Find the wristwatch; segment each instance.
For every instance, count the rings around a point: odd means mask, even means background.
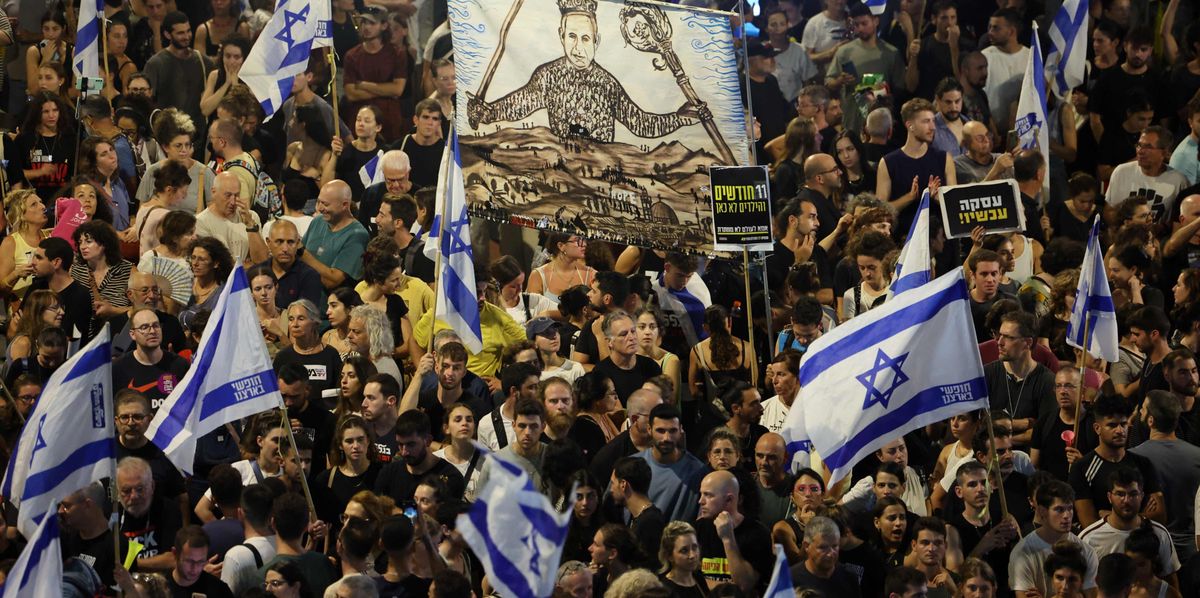
[[[256,233],[260,231],[260,227],[256,225],[254,226],[246,226],[246,231]]]

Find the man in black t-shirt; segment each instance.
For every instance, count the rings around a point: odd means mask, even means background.
[[[629,279],[617,272],[603,271],[597,273],[590,285],[588,296],[591,309],[599,315],[587,323],[580,331],[575,346],[572,350],[570,359],[584,365],[589,370],[607,356],[607,348],[600,345],[599,338],[602,334],[601,326],[603,315],[622,308],[630,293]]]
[[[62,327],[71,338],[80,338],[90,330],[92,314],[90,291],[72,278],[69,271],[74,259],[74,251],[66,240],[56,237],[49,237],[42,240],[34,250],[31,261],[35,278],[28,290],[48,289],[55,292],[64,311]]]
[[[1141,473],[1145,482],[1145,500],[1142,514],[1146,517],[1157,520],[1166,514],[1163,494],[1155,466],[1149,459],[1126,450],[1129,421],[1132,409],[1122,397],[1103,395],[1093,405],[1094,426],[1099,442],[1096,449],[1085,454],[1071,465],[1068,480],[1075,493],[1075,512],[1081,526],[1088,527],[1112,509],[1108,497],[1108,477],[1120,466],[1134,467]]]
[[[335,421],[331,412],[316,406],[308,399],[309,391],[308,372],[303,365],[296,363],[283,364],[278,370],[277,378],[280,392],[287,408],[293,432],[299,442],[302,437],[312,442],[312,449],[314,456],[311,474],[317,474],[325,469],[325,457],[329,452]]]
[[[815,516],[805,526],[802,548],[804,552],[805,560],[791,567],[790,574],[794,587],[818,590],[822,595],[840,598],[860,598],[861,594],[858,581],[853,574],[839,565],[841,535],[837,526],[832,520],[823,516]]]
[[[209,598],[234,598],[228,586],[219,578],[205,571],[204,567],[208,562],[209,539],[200,526],[189,525],[178,532],[174,538],[174,546],[171,552],[177,563],[168,577],[168,586],[172,596],[205,596]]]
[[[1154,36],[1151,30],[1145,27],[1134,27],[1125,36],[1125,60],[1119,67],[1106,71],[1096,82],[1088,98],[1090,126],[1095,136],[1100,139],[1111,129],[1119,128],[1128,111],[1132,100],[1131,95],[1137,94],[1161,105],[1164,98],[1161,75],[1151,67],[1154,44]],[[1155,109],[1155,113],[1165,117],[1165,110]]]
[[[135,345],[134,350],[121,356],[113,363],[113,382],[116,389],[128,388],[143,394],[150,402],[153,414],[187,372],[188,364],[183,358],[162,348],[162,327],[155,311],[148,307],[135,308],[130,318],[130,335]]]
[[[179,502],[181,516],[186,518],[190,512],[187,502],[186,488],[184,478],[159,447],[149,441],[145,434],[152,413],[149,400],[142,394],[134,390],[123,389],[116,392],[115,400],[115,415],[117,435],[117,457],[118,461],[128,457],[137,457],[147,462],[150,466],[156,491],[159,496]]]
[[[449,496],[462,496],[465,486],[461,473],[451,464],[429,451],[432,440],[430,432],[430,417],[418,410],[410,410],[400,415],[396,423],[397,457],[381,469],[374,488],[376,493],[389,496],[399,505],[412,503],[415,490],[422,480],[431,477],[439,478],[449,487]]]
[[[436,99],[426,98],[415,105],[413,118],[415,131],[401,139],[391,148],[403,151],[408,156],[412,167],[411,178],[414,189],[436,186],[438,177],[440,163],[445,145],[445,141],[441,134],[443,117],[441,107]]]
[[[169,548],[171,540],[181,527],[180,511],[177,505],[156,495],[151,466],[146,461],[137,457],[127,457],[118,463],[116,479],[119,500],[123,511],[120,521],[120,531],[126,540],[136,541],[144,547],[135,561],[140,570],[166,572],[175,566],[175,556]],[[207,559],[207,539],[204,559]]]
[[[644,459],[626,456],[618,460],[613,468],[609,488],[612,499],[616,506],[625,508],[630,514],[629,528],[643,550],[643,554],[653,554],[659,549],[661,535],[666,523],[665,515],[648,497],[652,474],[648,464]]]
[[[107,491],[98,481],[61,500],[58,509],[58,516],[63,527],[61,535],[63,558],[77,557],[95,570],[110,593],[116,590],[114,575],[115,562],[112,532],[104,512],[104,506],[109,503]],[[127,540],[122,536],[121,554],[127,553]]]
[[[367,379],[364,385],[361,410],[364,421],[370,428],[376,449],[376,460],[382,464],[390,463],[396,455],[398,446],[395,433],[397,414],[396,408],[399,400],[399,383],[389,374],[375,374]]]
[[[720,470],[709,474],[701,481],[698,519],[694,524],[700,549],[702,575],[713,584],[731,581],[748,594],[761,594],[770,578],[773,563],[771,533],[757,520],[747,518],[739,512],[738,503],[740,493],[737,479],[730,471]]]
[[[637,353],[637,341],[634,322],[631,316],[622,309],[605,315],[602,321],[602,330],[607,341],[609,349],[609,355],[597,364],[595,370],[603,373],[612,380],[622,406],[626,404],[629,396],[643,385],[647,379],[662,374],[661,367],[651,359]]]

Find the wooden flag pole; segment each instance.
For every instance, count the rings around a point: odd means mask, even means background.
[[[1072,446],[1075,446],[1078,439],[1081,413],[1082,396],[1084,381],[1086,359],[1088,354],[1086,349],[1089,345],[1089,328],[1087,324],[1086,312],[1083,319],[1083,347],[1081,356],[1078,358],[1079,378],[1076,389],[1075,404],[1075,412],[1073,428]]]
[[[985,409],[985,416],[987,423],[987,430],[991,447],[991,462],[988,468],[995,473],[996,486],[999,496],[1002,514],[1002,519],[1008,517],[1009,513],[1006,496],[1004,492],[1003,481],[1000,471],[998,453],[996,449],[995,432],[990,410]]]
[[[743,276],[746,296],[746,300],[744,304],[747,323],[747,341],[751,352],[755,351],[754,334],[754,324],[752,314],[752,304],[751,285],[749,269],[749,250],[748,246],[743,245]],[[755,352],[755,359],[751,367],[758,369],[757,356]],[[768,312],[768,320],[770,312]]]
[[[286,403],[281,399],[280,406],[282,423],[287,432],[292,448],[297,454],[297,458],[299,461],[299,448],[296,442],[295,438],[288,415]],[[313,519],[317,520],[317,514],[307,480],[306,476],[301,465],[301,473],[300,477],[302,489],[304,495],[309,509]],[[285,473],[286,469],[280,472]]]

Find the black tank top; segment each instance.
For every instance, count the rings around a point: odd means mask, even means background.
[[[887,154],[883,159],[886,164],[891,182],[890,196],[882,199],[893,201],[909,192],[914,177],[918,178],[918,191],[922,191],[927,187],[931,176],[939,177],[943,185],[948,184],[945,171],[946,153],[929,145],[924,155],[915,159],[908,156],[898,149]],[[907,235],[919,202],[919,197],[901,210],[898,216],[898,225],[894,230],[894,236]]]

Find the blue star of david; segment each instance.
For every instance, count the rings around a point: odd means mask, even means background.
[[[909,353],[893,358],[888,356],[881,348],[877,353],[874,366],[868,371],[856,376],[857,380],[865,386],[867,390],[863,408],[865,410],[878,403],[886,407],[896,389],[910,379],[901,369]],[[889,371],[894,372],[890,385],[886,389],[881,391],[878,387],[880,381],[880,375]]]
[[[452,255],[458,253],[466,252],[470,250],[469,245],[463,241],[462,230],[469,228],[469,218],[465,213],[459,218],[451,221],[446,229],[443,230],[443,234],[448,235],[447,243],[442,246],[446,248],[446,255]]]
[[[529,566],[532,573],[540,579],[540,549],[532,530],[531,533],[522,537],[522,542],[528,546],[531,552],[531,557]]]
[[[300,12],[295,12],[284,10],[285,23],[282,29],[276,34],[275,38],[287,45],[289,52],[295,44],[295,41],[292,36],[291,32],[294,25],[298,23],[305,23],[310,9],[310,6],[305,6]]]
[[[45,423],[46,417],[44,414],[40,419],[38,423],[37,433],[35,438],[35,442],[30,455],[31,460],[32,460],[37,451],[48,447],[43,435],[43,428]]]

